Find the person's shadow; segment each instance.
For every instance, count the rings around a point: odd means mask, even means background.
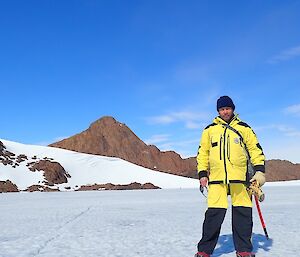
[[[212,257],[216,257],[221,256],[224,254],[229,254],[227,253],[235,252],[235,249],[233,243],[232,235],[221,235],[219,238],[217,246],[214,251]],[[252,236],[253,249],[253,253],[258,251],[258,249],[262,249],[267,252],[271,250],[270,249],[273,243],[273,241],[270,237],[268,240],[265,236],[266,235],[259,234],[255,234],[255,232]]]

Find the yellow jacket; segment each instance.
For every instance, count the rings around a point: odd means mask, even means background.
[[[206,176],[209,176],[209,183],[215,184],[216,183],[242,183],[246,182],[247,167],[248,165],[246,154],[239,136],[235,132],[230,129],[225,127],[226,122],[219,117],[216,117],[212,123],[204,129],[201,139],[197,157],[197,169],[199,174],[199,178]],[[250,126],[240,120],[237,115],[230,121],[229,125],[239,132],[243,139],[243,141],[247,148],[250,155],[252,165],[254,166],[255,171],[265,172],[265,168],[264,164],[265,158],[263,151],[254,132]]]

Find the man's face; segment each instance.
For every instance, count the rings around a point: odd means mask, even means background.
[[[230,107],[223,107],[218,110],[219,115],[223,120],[227,122],[230,121],[230,120],[233,116],[233,109]]]

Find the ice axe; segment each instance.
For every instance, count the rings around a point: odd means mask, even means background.
[[[262,214],[259,203],[259,200],[257,195],[254,195],[254,197],[256,205],[260,220],[262,226],[265,234],[266,238],[269,239],[268,233],[266,227]]]

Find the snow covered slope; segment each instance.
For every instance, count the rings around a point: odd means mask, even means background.
[[[143,184],[149,182],[161,188],[194,188],[198,187],[199,183],[196,179],[192,179],[150,170],[136,165],[118,158],[106,157],[80,153],[51,147],[31,145],[27,145],[0,139],[6,148],[6,150],[11,152],[17,155],[24,154],[29,158],[35,156],[39,159],[48,158],[52,158],[61,164],[70,176],[67,183],[57,185],[62,192],[65,188],[70,187],[72,191],[82,185],[93,184],[103,184],[107,183],[118,184],[128,184],[133,182],[137,182]],[[25,165],[33,159],[29,159],[14,168],[9,165],[4,165],[0,162],[0,180],[9,180],[16,184],[20,190],[25,190],[28,186],[36,184],[43,185],[43,172],[33,172]]]

